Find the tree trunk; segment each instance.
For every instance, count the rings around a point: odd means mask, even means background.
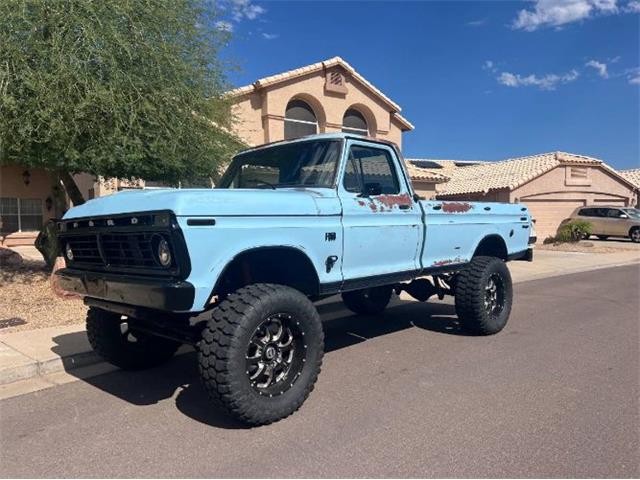
[[[77,186],[71,174],[65,171],[60,171],[59,175],[64,187],[67,194],[75,207],[84,203],[85,203],[85,199]]]

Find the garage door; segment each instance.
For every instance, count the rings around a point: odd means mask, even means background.
[[[585,205],[585,202],[576,200],[524,200],[521,202],[527,205],[531,213],[532,217],[536,220],[535,227],[539,243],[550,235],[555,235],[558,227],[562,220],[569,217],[572,212],[578,207]]]
[[[607,199],[595,199],[594,202],[595,204],[611,206],[616,206],[625,207],[627,203],[624,199],[615,200]]]

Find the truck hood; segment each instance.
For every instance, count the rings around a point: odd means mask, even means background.
[[[179,189],[135,190],[125,191],[91,200],[82,205],[70,209],[63,218],[68,219],[112,215],[150,211],[171,210],[178,216],[251,216],[280,215],[285,216],[296,215],[333,215],[341,213],[335,190],[325,189],[286,189]]]

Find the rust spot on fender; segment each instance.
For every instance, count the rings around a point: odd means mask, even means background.
[[[363,206],[365,206],[365,202],[361,200],[357,200],[358,205]]]
[[[465,202],[442,202],[442,211],[446,213],[463,213],[467,212],[473,208],[472,204]]]

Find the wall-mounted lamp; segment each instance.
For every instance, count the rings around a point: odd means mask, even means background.
[[[49,211],[51,210],[53,205],[53,201],[51,197],[50,196],[46,198],[45,202],[45,206],[48,212]]]
[[[25,170],[22,175],[25,186],[28,186],[30,182],[31,174],[28,170]]]

